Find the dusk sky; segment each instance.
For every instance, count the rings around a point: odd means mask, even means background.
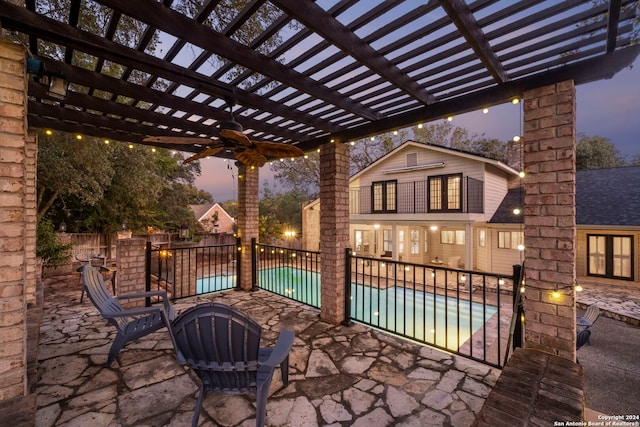
[[[624,69],[611,79],[577,86],[577,133],[608,138],[623,155],[630,156],[640,154],[640,60],[636,60],[633,69]],[[491,108],[488,114],[484,114],[480,111],[454,117],[454,124],[466,128],[469,132],[505,141],[521,133],[521,120],[520,105],[515,106],[509,103]],[[236,195],[235,191],[237,172],[235,166],[228,170],[228,162],[217,158],[201,159],[202,175],[196,179],[196,186],[212,194],[216,203],[234,199]],[[267,163],[260,171],[260,190],[268,180],[271,189],[277,190],[278,186]]]

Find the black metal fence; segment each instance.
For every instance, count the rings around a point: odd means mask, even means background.
[[[318,308],[320,307],[320,252],[294,249],[270,245],[253,243],[254,252],[254,283],[257,287],[306,304]]]
[[[395,192],[395,208],[389,211],[392,212],[406,214],[425,213],[429,213],[429,194],[428,181],[424,180],[398,183]],[[462,196],[461,204],[459,211],[465,213],[480,213],[484,212],[484,182],[470,177],[465,177],[463,181]],[[363,186],[356,188],[349,189],[349,214],[370,214],[374,212],[371,186]]]
[[[359,256],[350,256],[348,276],[350,282],[347,286],[346,310],[350,319],[409,339],[468,357],[496,367],[501,367],[509,349],[512,314],[512,301],[511,296],[514,286],[513,277],[488,273],[448,268],[437,265],[424,265],[391,261]]]
[[[347,259],[345,285],[345,318],[415,341],[426,344],[497,367],[502,367],[512,347],[519,345],[521,305],[519,289],[522,275],[521,267],[516,265],[512,276],[449,268],[441,265],[424,265],[353,255],[348,248],[345,253]],[[172,299],[237,288],[241,252],[236,249],[241,245],[239,240],[235,243],[200,247],[182,247],[164,248],[147,244],[147,289],[165,289]],[[252,242],[252,281],[255,289],[262,289],[317,308],[321,305],[320,251],[308,251],[258,243]]]
[[[149,241],[146,248],[147,263],[147,290],[166,290],[169,296],[173,300],[201,294],[235,288],[238,282],[237,273],[241,255],[237,248],[237,244],[226,244],[207,246],[194,246],[188,245],[168,247],[168,245],[152,245]]]

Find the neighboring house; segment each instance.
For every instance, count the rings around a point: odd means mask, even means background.
[[[196,219],[201,225],[204,230],[210,233],[225,233],[232,234],[234,233],[235,221],[218,203],[210,204],[190,205]]]
[[[640,166],[614,168],[577,171],[576,178],[576,274],[581,280],[592,279],[602,282],[624,284],[640,284]],[[514,232],[522,221],[522,217],[517,217],[512,214],[513,209],[522,205],[522,190],[517,188],[511,190],[488,225],[493,234]],[[494,258],[501,254],[494,254]]]
[[[469,153],[439,146],[408,141],[350,178],[350,244],[356,254],[422,264],[435,264],[510,275],[513,265],[522,263],[523,227],[523,193],[518,171],[500,162]],[[583,279],[589,277],[620,283],[640,282],[640,166],[609,169],[578,171],[576,178],[577,243],[576,260],[577,276]],[[319,200],[314,200],[303,207],[303,243],[305,248],[319,249],[319,221],[321,210]]]
[[[422,264],[442,264],[469,269],[486,269],[488,252],[483,248],[490,242],[485,225],[492,217],[509,191],[510,182],[518,184],[518,171],[501,162],[470,153],[435,145],[407,141],[350,178],[350,243],[356,254]],[[315,249],[319,246],[319,224],[321,208],[317,199],[303,207],[303,241],[306,248]],[[511,271],[511,266],[520,261],[520,252],[516,249],[510,249],[511,256],[503,262],[505,267],[496,272]]]

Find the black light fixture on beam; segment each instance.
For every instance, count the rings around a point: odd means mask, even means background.
[[[42,78],[47,78],[48,82],[48,95],[56,99],[63,100],[66,96],[69,83],[65,79],[63,74],[59,72],[47,71],[42,61],[32,58],[27,58],[27,73]]]

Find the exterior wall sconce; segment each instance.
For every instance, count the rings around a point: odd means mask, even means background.
[[[180,228],[179,235],[179,237],[183,240],[187,240],[189,237],[189,228],[187,224],[185,223],[183,223]]]
[[[62,73],[50,71],[46,70],[43,62],[33,58],[27,58],[26,62],[27,64],[27,73],[42,78],[48,78],[48,95],[56,99],[62,100],[66,97],[69,83],[65,79]]]

